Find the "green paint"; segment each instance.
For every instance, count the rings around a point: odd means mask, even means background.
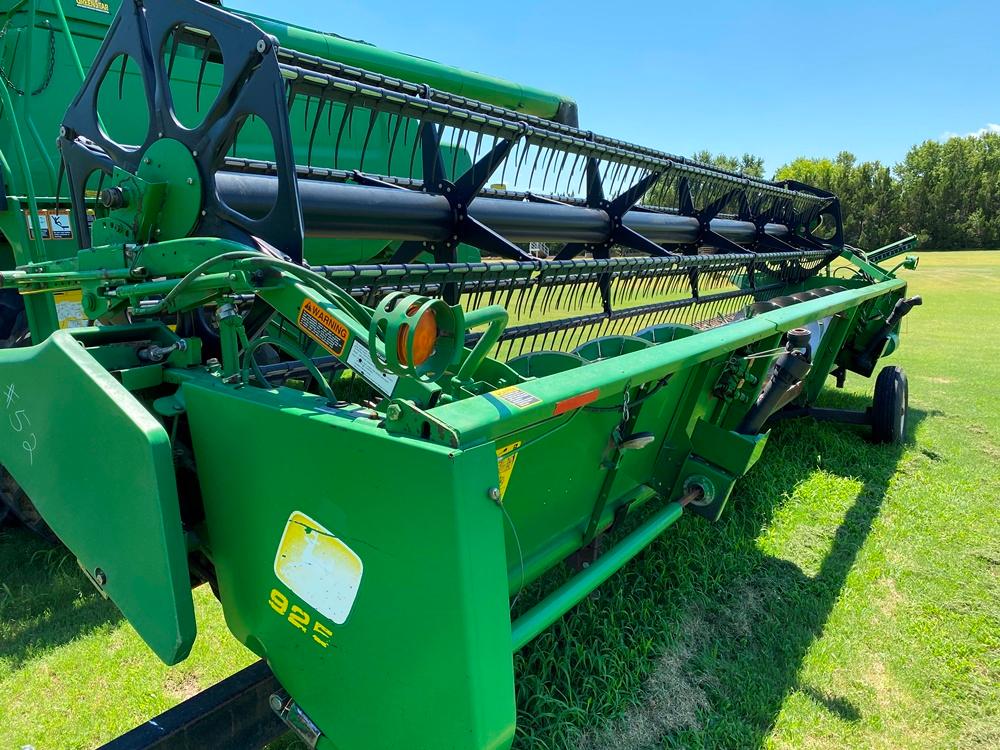
[[[97,211],[92,247],[28,238],[21,207],[52,207],[51,156],[36,135],[56,128],[80,66],[63,66],[37,103],[4,101],[17,120],[0,142],[12,194],[1,222],[17,268],[0,273],[1,284],[24,293],[38,347],[0,350],[0,377],[11,429],[0,430],[0,459],[85,568],[163,662],[184,659],[195,637],[189,574],[196,568],[216,583],[228,626],[237,639],[268,662],[286,690],[323,733],[320,749],[369,750],[415,746],[480,750],[509,747],[515,731],[513,655],[675,523],[683,511],[678,501],[696,483],[707,491],[697,513],[717,520],[736,482],[757,462],[769,436],[733,432],[759,394],[785,331],[825,320],[802,399],[811,403],[833,366],[853,364],[905,289],[905,283],[847,249],[843,255],[859,272],[842,291],[705,330],[665,324],[633,336],[609,336],[586,343],[574,355],[539,353],[506,364],[488,356],[509,322],[507,309],[491,303],[473,311],[409,293],[367,307],[325,276],[228,239],[191,237],[201,212],[203,186],[192,156],[181,144],[160,138],[147,150],[135,174],[115,168],[105,185],[121,190],[121,205]],[[551,117],[562,102],[557,97],[334,37],[260,20],[294,46],[528,112]],[[641,513],[634,531],[512,623],[509,598],[623,519]],[[354,374],[305,392],[301,383],[320,374],[311,358],[301,378],[273,388],[264,373],[266,356],[279,351],[289,367],[308,357],[331,357]],[[87,315],[118,324],[53,334],[52,293],[78,289]],[[103,21],[74,10],[59,20],[89,59],[103,30]],[[310,261],[364,259],[383,250],[385,243],[337,245],[321,241],[307,249]],[[434,314],[440,341],[425,363],[415,362],[417,318],[424,310]],[[217,324],[217,332],[173,333],[166,325],[194,312]],[[349,135],[350,147],[387,140],[389,118],[379,115],[366,133]],[[142,141],[141,125],[124,103],[104,113]],[[382,394],[371,404],[347,391],[364,378]],[[191,88],[195,59],[178,58],[179,86]],[[274,313],[256,340],[249,321],[260,308]],[[390,171],[386,152],[373,149],[371,169]],[[420,265],[402,268],[399,284],[418,283]],[[786,285],[787,293],[809,290],[828,278]],[[32,43],[36,7],[30,2],[27,41]],[[244,319],[234,305],[252,300],[255,308]],[[473,328],[482,335],[473,347],[462,345]],[[106,461],[80,449],[96,443]],[[265,138],[248,146],[266,152]],[[468,154],[450,154],[464,167]]]
[[[101,341],[113,342],[119,332],[78,328],[79,337],[58,331],[37,347],[4,350],[0,377],[5,418],[0,435],[2,462],[41,511],[50,527],[73,551],[85,571],[117,605],[154,652],[167,664],[185,659],[196,635],[185,544],[181,526],[171,446],[163,425],[80,344],[99,345]]]

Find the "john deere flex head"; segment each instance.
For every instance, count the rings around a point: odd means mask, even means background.
[[[163,661],[183,660],[196,636],[190,586],[210,582],[235,636],[266,660],[283,687],[274,707],[317,748],[503,748],[515,731],[512,655],[688,511],[718,519],[734,484],[758,460],[773,416],[808,413],[828,375],[873,374],[878,358],[896,346],[899,319],[912,307],[903,282],[878,265],[907,247],[891,247],[870,258],[844,244],[838,198],[803,184],[757,180],[579,129],[573,103],[553,95],[190,0],[124,0],[108,27],[116,3],[7,2],[2,55],[3,257],[0,450],[8,506],[27,520],[50,527]],[[872,423],[878,437],[898,440],[905,424],[905,378],[886,369],[866,415],[814,414]],[[512,622],[510,597],[574,554],[593,550],[607,534],[606,551]],[[629,534],[607,533],[631,515]]]

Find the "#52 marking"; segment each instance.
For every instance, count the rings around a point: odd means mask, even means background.
[[[26,410],[16,408],[20,396],[16,392],[15,385],[12,383],[3,390],[3,397],[11,429],[23,435],[22,448],[28,454],[29,466],[33,466],[33,455],[38,446],[37,434],[33,431],[26,432],[31,426],[31,421]]]

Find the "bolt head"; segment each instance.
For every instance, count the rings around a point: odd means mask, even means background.
[[[487,492],[489,499],[495,502],[499,502],[502,498],[499,488],[495,487],[490,487]]]
[[[267,50],[267,42],[263,39],[259,39],[256,44],[256,49],[258,53],[263,55]]]

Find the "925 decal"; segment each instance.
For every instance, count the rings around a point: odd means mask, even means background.
[[[292,603],[287,595],[275,588],[271,590],[268,603],[273,611],[279,615],[284,617],[288,623],[306,635],[311,634],[313,641],[324,648],[329,647],[331,638],[333,634],[331,628],[301,606]]]

